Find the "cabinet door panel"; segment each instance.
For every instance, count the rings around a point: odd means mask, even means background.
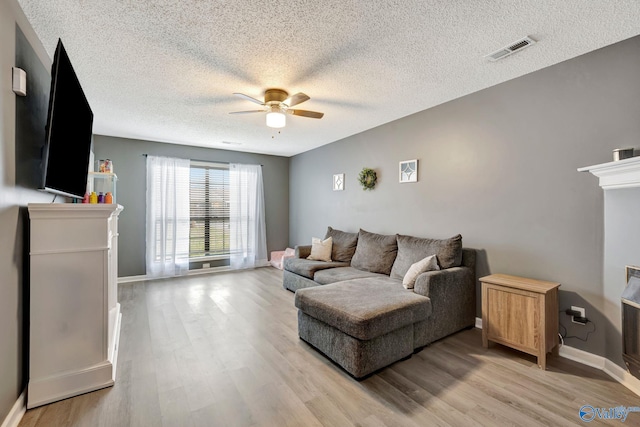
[[[538,299],[536,295],[530,295],[523,293],[514,293],[508,289],[491,288],[487,289],[488,302],[488,333],[489,339],[494,339],[526,348],[533,349],[537,348],[539,339],[539,333],[538,329],[539,321]]]
[[[91,286],[94,282],[101,283],[106,275],[105,268],[105,251],[89,251],[82,253],[67,253],[33,256],[31,260],[30,337],[30,378],[42,378],[63,372],[92,366],[103,361],[106,354],[106,341],[104,301],[105,293],[103,287]]]

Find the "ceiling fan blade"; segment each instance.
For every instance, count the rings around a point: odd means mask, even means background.
[[[310,97],[303,93],[299,92],[299,93],[293,95],[284,100],[283,103],[289,107],[291,107],[297,105],[310,99]]]
[[[287,113],[295,115],[300,116],[319,119],[323,117],[324,113],[305,110],[287,109]]]
[[[241,114],[258,113],[263,113],[266,111],[264,110],[249,110],[247,111],[243,111],[231,112],[228,114]]]
[[[234,93],[234,95],[255,103],[260,105],[264,105],[264,103],[250,96],[240,93]]]

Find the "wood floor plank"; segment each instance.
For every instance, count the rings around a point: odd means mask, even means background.
[[[305,404],[310,411],[321,424],[326,427],[340,426],[347,427],[356,425],[349,420],[329,399],[324,396],[319,396],[305,402]]]
[[[410,379],[399,374],[393,368],[385,370],[379,374],[379,377],[385,381],[390,387],[394,387],[401,394],[427,409],[435,414],[449,425],[463,425],[467,427],[473,427],[481,425],[465,412],[451,406],[436,396],[429,393],[411,381]]]
[[[204,408],[199,409],[192,414],[193,424],[200,427],[213,426],[246,427],[258,425],[252,416],[247,405],[241,400],[229,397],[216,401],[216,402]]]
[[[19,425],[21,427],[33,427],[38,425],[39,420],[43,413],[46,409],[46,405],[45,407],[41,407],[33,408],[27,411],[22,418]]]
[[[346,426],[396,427],[439,426],[584,426],[577,412],[585,404],[600,408],[638,405],[639,397],[600,371],[557,356],[549,356],[547,371],[539,370],[534,357],[498,345],[483,349],[480,329],[465,330],[430,345],[406,360],[400,361],[361,381],[356,381],[337,365],[298,338],[294,294],[282,288],[282,271],[270,267],[251,270],[219,273],[120,285],[118,298],[123,313],[116,382],[112,387],[28,410],[19,427],[64,426],[144,427],[203,426]],[[640,413],[630,413],[625,425],[640,425]],[[619,420],[594,420],[591,425],[621,425]]]
[[[102,408],[98,425],[100,427],[108,427],[120,424],[126,426],[131,425],[131,415],[132,411],[131,404],[131,368],[132,360],[122,361],[119,358],[115,386],[103,390],[103,394],[100,401]]]
[[[180,387],[172,389],[160,389],[159,394],[160,411],[162,418],[162,425],[165,427],[181,426],[188,427],[193,426],[192,413],[190,409],[185,391],[183,387]]]
[[[420,405],[412,399],[409,398],[399,390],[388,383],[378,376],[370,377],[366,382],[365,387],[371,394],[376,396],[377,400],[392,411],[398,411],[418,425],[428,425],[445,427],[451,425],[440,416],[442,414]]]
[[[464,365],[460,358],[455,358],[439,352],[424,351],[422,356],[437,368],[449,373],[461,384],[473,390],[475,394],[481,396],[485,406],[502,413],[509,414],[511,418],[521,416],[521,426],[529,426],[550,425],[552,420],[547,419],[541,411],[536,411],[527,406],[524,400],[504,390],[505,380],[498,375],[493,375],[482,370],[466,371]]]

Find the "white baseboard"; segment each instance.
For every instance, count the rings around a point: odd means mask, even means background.
[[[632,375],[626,370],[610,360],[600,356],[575,348],[564,345],[559,348],[559,355],[568,359],[602,370],[618,382],[626,387],[631,391],[640,396],[640,380]]]
[[[603,371],[615,380],[640,397],[640,380],[632,375],[623,368],[606,358],[572,347],[565,345],[560,345],[559,352],[560,356],[574,361]],[[482,329],[482,319],[476,317],[476,328]]]
[[[116,303],[115,307],[109,312],[109,329],[112,329],[108,342],[109,346],[105,360],[85,368],[55,373],[55,374],[37,379],[30,379],[27,389],[27,397],[26,408],[29,409],[47,404],[70,397],[112,386],[115,382],[122,317],[120,310],[120,304]]]
[[[138,275],[136,276],[131,276],[119,277],[117,281],[119,284],[139,282],[154,280],[169,279],[183,276],[152,277],[145,275]],[[204,274],[208,274],[222,272],[233,271],[227,266],[221,266],[219,267],[214,267],[203,269],[189,270],[185,276],[199,275]]]
[[[196,275],[215,273],[221,272],[225,272],[234,271],[228,266],[221,266],[217,267],[212,267],[204,269],[190,270],[188,271],[187,276]]]
[[[577,362],[597,369],[604,370],[605,366],[605,358],[576,348],[565,345],[561,345],[559,349],[559,354],[560,356]]]
[[[58,374],[38,380],[30,380],[27,391],[28,395],[27,410],[57,401],[114,385],[113,372],[113,364],[109,361],[103,361],[85,369]]]
[[[148,280],[152,280],[145,275],[138,275],[136,276],[132,276],[118,277],[117,282],[119,283],[117,284],[130,283],[139,282]]]
[[[26,393],[25,389],[20,395],[17,400],[14,404],[2,423],[1,427],[17,427],[19,424],[26,411],[26,399],[25,401]]]
[[[119,347],[119,343],[122,319],[122,314],[120,311],[120,305],[118,302],[117,306],[118,308],[116,320],[116,324],[114,330],[114,340],[113,347],[109,351],[109,359],[111,362],[113,367],[112,372],[112,377],[115,384],[117,365],[118,353]]]
[[[605,361],[604,372],[626,387],[640,397],[640,380],[632,375],[627,371],[623,368],[607,359]]]

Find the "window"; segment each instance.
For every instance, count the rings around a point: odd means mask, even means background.
[[[190,171],[190,244],[189,255],[190,259],[199,258],[225,258],[229,256],[229,236],[230,232],[229,219],[229,165],[192,161]]]

